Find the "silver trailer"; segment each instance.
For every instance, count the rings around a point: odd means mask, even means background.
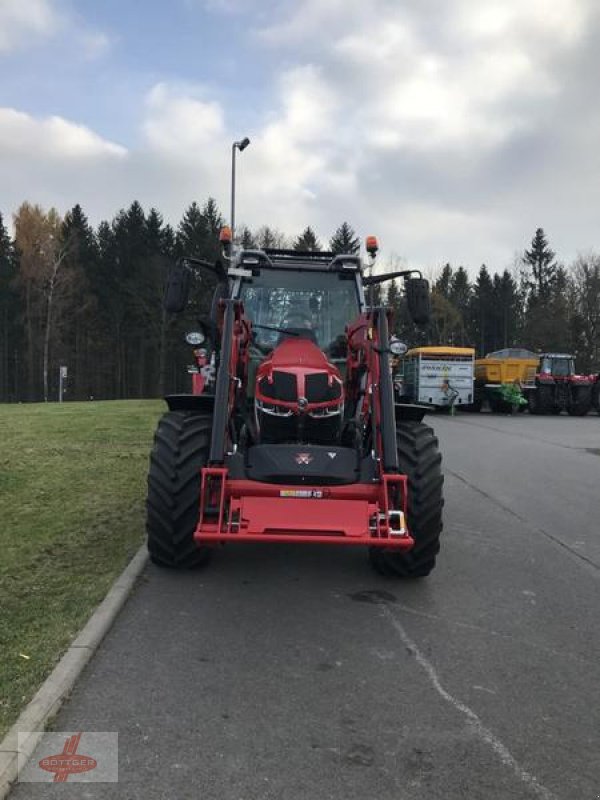
[[[468,406],[473,403],[474,393],[474,362],[475,352],[473,348],[444,347],[429,346],[410,349],[403,358],[400,372],[396,381],[397,391],[411,402],[449,409],[458,406]]]

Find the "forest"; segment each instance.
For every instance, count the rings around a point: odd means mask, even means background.
[[[157,208],[145,211],[137,200],[94,229],[79,204],[64,215],[24,202],[13,216],[12,235],[4,218],[0,214],[0,402],[57,400],[60,365],[67,368],[66,400],[156,397],[168,392],[188,390],[190,352],[182,337],[208,309],[213,286],[199,286],[185,314],[169,316],[162,307],[163,288],[171,263],[184,255],[213,260],[219,256],[218,233],[225,220],[212,197],[203,204],[191,203],[176,228],[166,223]],[[473,281],[464,266],[446,265],[426,276],[432,279],[432,317],[427,329],[417,329],[407,321],[401,283],[391,282],[373,300],[393,306],[396,332],[410,345],[443,344],[475,347],[479,356],[513,344],[535,350],[567,351],[576,355],[578,372],[597,371],[600,367],[600,256],[592,252],[565,266],[556,256],[542,227],[534,232],[530,244],[510,267],[494,273],[483,263]],[[294,238],[266,225],[255,231],[243,227],[236,232],[244,247],[292,247],[299,250],[327,249],[336,252],[358,252],[361,241],[350,224],[343,221],[326,243],[321,243],[310,226]],[[378,268],[379,272],[411,267],[392,258]]]

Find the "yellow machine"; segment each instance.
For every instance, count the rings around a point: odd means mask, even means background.
[[[521,385],[533,382],[539,363],[539,357],[500,358],[492,355],[475,361],[475,380],[484,384],[513,384],[517,382]]]
[[[491,410],[497,412],[508,412],[515,411],[525,406],[527,402],[521,390],[525,387],[535,385],[535,376],[539,366],[539,355],[522,348],[508,348],[488,354],[485,358],[476,359],[475,364],[475,392],[474,409],[480,410],[484,400],[487,400]]]

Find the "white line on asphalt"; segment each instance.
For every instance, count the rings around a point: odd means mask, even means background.
[[[426,673],[435,689],[440,696],[468,719],[471,726],[480,740],[490,747],[499,758],[503,764],[511,769],[518,779],[528,786],[536,795],[544,800],[558,800],[551,791],[541,784],[537,778],[521,766],[507,748],[482,722],[476,713],[469,707],[449,693],[443,686],[434,667],[422,653],[387,605],[383,605],[381,609],[384,616],[389,620],[401,639],[403,643]]]

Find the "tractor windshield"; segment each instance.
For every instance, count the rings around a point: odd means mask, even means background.
[[[550,374],[555,377],[567,377],[574,374],[574,363],[573,359],[567,358],[561,358],[543,357],[541,365],[540,372]]]
[[[259,275],[242,281],[240,297],[243,301],[246,315],[254,325],[293,331],[309,330],[321,349],[331,357],[343,357],[345,353],[345,326],[359,315],[359,304],[355,274],[332,272],[263,269]],[[281,340],[281,331],[254,327],[254,343],[263,350],[271,349]]]

